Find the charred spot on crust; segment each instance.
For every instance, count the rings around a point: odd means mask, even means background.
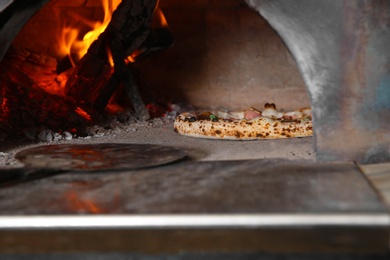
[[[235,131],[235,137],[240,138],[242,135],[239,131]]]
[[[254,123],[252,122],[246,122],[247,125],[252,125]]]
[[[215,133],[219,135],[221,134],[221,131],[220,130],[216,130]]]
[[[256,134],[256,137],[262,137],[264,136],[260,133]]]
[[[194,122],[198,119],[195,117],[191,117],[187,120],[190,122]]]
[[[175,127],[174,126],[174,130],[177,134],[178,133],[178,129]]]
[[[299,122],[299,120],[297,119],[293,120],[295,119],[291,116],[286,116],[284,115],[281,120],[281,121],[286,122]]]
[[[268,108],[275,109],[276,111],[276,105],[273,103],[267,103],[263,106],[267,109]]]

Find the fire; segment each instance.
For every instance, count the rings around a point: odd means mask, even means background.
[[[162,11],[158,6],[155,10],[154,16],[155,18],[158,22],[161,28],[166,28],[170,27],[168,25],[168,23],[166,19],[165,16]]]
[[[18,126],[20,120],[18,114],[12,111],[25,110],[27,120],[22,120],[21,128],[29,127],[34,124],[30,117],[35,119],[51,128],[65,128],[72,133],[76,133],[78,128],[84,123],[90,123],[93,119],[90,115],[94,115],[93,106],[89,106],[93,101],[89,100],[83,96],[84,92],[80,95],[70,95],[69,85],[74,86],[72,79],[77,78],[76,70],[67,68],[68,60],[63,60],[57,65],[58,60],[68,57],[74,68],[77,63],[87,52],[93,42],[105,31],[111,20],[113,14],[123,0],[100,0],[104,14],[102,19],[98,21],[83,17],[81,8],[80,14],[63,12],[64,10],[60,4],[55,10],[59,19],[58,35],[53,37],[57,41],[56,47],[57,54],[53,57],[28,51],[21,52],[22,55],[10,56],[11,68],[6,80],[8,85],[2,91],[0,98],[0,121],[13,122]],[[114,65],[113,52],[107,47],[107,60],[103,61],[102,79],[96,83],[103,86],[115,70]],[[167,22],[158,4],[155,5],[151,27],[154,29],[167,27]],[[133,62],[148,50],[146,45],[135,50],[124,62]],[[107,110],[112,113],[122,111],[120,105],[110,101]],[[58,122],[70,115],[70,120],[62,125],[56,123]],[[14,86],[21,89],[20,94],[16,92]],[[0,63],[2,71],[6,63]],[[102,100],[100,108],[106,105]],[[74,120],[78,125],[72,125]],[[85,103],[78,101],[85,99]],[[0,124],[0,133],[3,131]],[[88,103],[85,107],[81,104]],[[96,82],[91,80],[92,85]]]
[[[92,29],[81,38],[81,29],[74,26],[64,26],[61,34],[59,37],[59,55],[63,57],[68,56],[74,68],[76,63],[76,62],[82,58],[87,52],[90,46],[107,27],[111,19],[113,13],[122,0],[102,0],[102,6],[104,13],[103,21],[91,21],[81,17],[74,15],[75,20],[83,21],[84,25],[89,27]],[[153,21],[159,28],[168,28],[168,23],[159,5],[160,1],[157,1],[156,7],[154,11]],[[126,58],[126,62],[134,63],[139,52],[136,51]],[[108,48],[107,52],[110,66],[114,66],[111,52]]]
[[[87,52],[91,44],[98,38],[100,34],[104,32],[110,21],[114,11],[118,6],[122,0],[102,0],[102,7],[104,12],[104,16],[103,21],[91,21],[74,15],[75,20],[79,21],[83,21],[84,25],[92,29],[82,36],[81,35],[81,29],[71,25],[65,26],[62,30],[61,34],[59,37],[59,54],[64,57],[68,56],[73,66],[75,66],[76,62],[82,58]]]

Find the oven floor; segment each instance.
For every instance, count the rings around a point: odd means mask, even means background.
[[[56,141],[48,143],[33,144],[28,142],[17,142],[0,144],[0,167],[20,166],[20,164],[13,157],[15,153],[21,150],[43,144],[80,143],[128,143],[151,144],[173,146],[184,150],[192,160],[201,161],[226,160],[260,159],[271,158],[278,158],[296,160],[307,160],[314,161],[315,157],[315,153],[313,147],[313,137],[288,139],[268,140],[240,141],[195,138],[179,135],[173,131],[173,123],[169,120],[164,120],[156,119],[150,123],[131,124],[127,126],[118,127],[113,130],[107,130],[97,129],[95,135],[84,138],[79,138],[68,141]]]
[[[176,134],[168,122],[148,125],[137,125],[88,138],[82,138],[52,143],[137,143],[173,146],[185,150],[188,155],[187,159],[167,165],[142,170],[96,173],[67,173],[0,188],[0,245],[0,253],[41,252],[134,252],[152,254],[187,252],[249,253],[254,252],[300,252],[388,253],[390,218],[387,206],[364,174],[369,168],[359,167],[352,163],[315,163],[311,138],[250,141],[227,141],[189,138]],[[14,143],[2,145],[2,168],[19,166],[13,158],[13,153],[38,144]]]

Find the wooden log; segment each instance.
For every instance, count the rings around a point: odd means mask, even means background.
[[[110,22],[107,28],[91,46],[86,54],[77,65],[75,71],[66,85],[66,91],[67,95],[73,97],[78,105],[92,113],[94,111],[102,111],[106,106],[111,96],[119,86],[122,81],[128,89],[129,97],[132,104],[137,115],[140,119],[148,119],[148,113],[137,88],[129,73],[124,60],[128,56],[143,44],[149,35],[151,21],[156,4],[156,0],[123,0],[113,14]],[[114,64],[114,70],[110,69],[108,61],[108,49],[111,51]]]

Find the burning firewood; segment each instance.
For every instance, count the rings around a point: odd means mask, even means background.
[[[60,75],[56,74],[56,59],[43,54],[39,54],[25,50],[16,50],[10,49],[0,65],[0,82],[2,97],[2,106],[0,110],[0,132],[12,135],[23,132],[26,128],[35,127],[46,127],[58,131],[66,131],[73,129],[80,128],[89,124],[89,119],[82,115],[78,106],[72,99],[68,99],[61,91],[65,73]]]
[[[151,20],[158,12],[165,20],[160,10],[155,6],[157,1],[137,0],[123,0],[112,15],[115,5],[109,10],[109,16],[105,14],[105,30],[92,44],[89,48],[83,48],[88,53],[77,56],[82,58],[78,62],[72,59],[72,49],[66,52],[66,59],[76,67],[66,70],[66,63],[57,64],[57,60],[49,55],[23,49],[10,49],[0,64],[0,133],[6,133],[12,135],[22,132],[26,129],[49,129],[60,133],[68,130],[83,136],[83,129],[92,124],[105,123],[106,117],[104,111],[110,99],[120,85],[124,87],[137,117],[142,120],[149,119],[149,113],[142,99],[135,81],[133,77],[130,63],[172,45],[173,38],[169,30],[161,23],[161,27],[151,29]],[[63,53],[56,58],[63,59]]]
[[[130,55],[144,43],[150,34],[151,28],[150,26],[154,10],[156,6],[156,0],[123,0],[114,13],[109,24],[103,33],[99,37],[90,47],[87,53],[76,66],[74,72],[70,77],[66,86],[66,94],[73,97],[78,105],[88,112],[92,113],[102,111],[106,106],[110,98],[122,82],[126,88],[128,95],[138,118],[143,119],[148,119],[149,115],[141,96],[131,74],[131,69],[125,64],[125,58]],[[110,59],[112,59],[113,64],[110,64]]]

